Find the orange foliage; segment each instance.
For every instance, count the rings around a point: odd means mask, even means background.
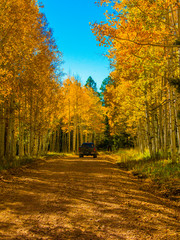
[[[82,128],[84,133],[86,132],[91,133],[102,133],[104,129],[104,122],[103,124],[104,117],[103,113],[104,114],[102,105],[98,96],[95,95],[93,89],[84,87],[82,87],[80,83],[73,77],[69,77],[64,81],[62,89],[63,93],[63,110],[62,119],[64,126],[63,125],[63,130],[67,132],[73,130],[74,128],[74,121],[76,121],[76,125],[80,128],[81,127]]]
[[[171,60],[171,71],[173,71],[174,76],[178,76],[179,72],[178,59],[178,49],[176,45],[176,40],[179,39],[180,34],[178,18],[179,14],[179,2],[176,0],[167,1],[161,0],[155,1],[131,0],[133,1],[125,0],[120,1],[114,0],[100,0],[99,4],[111,4],[113,9],[111,13],[106,12],[107,23],[96,23],[92,24],[92,31],[101,45],[110,46],[108,57],[114,69],[110,76],[113,80],[113,84],[107,88],[105,95],[106,102],[108,106],[107,110],[112,133],[123,131],[136,135],[139,122],[139,119],[143,119],[143,122],[146,122],[146,104],[148,103],[153,110],[158,98],[159,105],[164,102],[167,95],[160,93],[168,88],[167,81],[164,80],[168,67],[168,60],[173,51],[173,60]]]
[[[5,131],[3,128],[5,120],[8,127],[7,132],[7,141],[5,145],[11,144],[20,137],[24,144],[30,144],[32,149],[28,150],[30,154],[33,151],[34,139],[42,137],[47,134],[47,130],[55,124],[55,117],[59,108],[58,100],[60,95],[59,74],[60,72],[57,66],[61,64],[61,54],[58,50],[44,16],[40,12],[36,0],[1,0],[0,5],[0,20],[1,24],[0,29],[0,111],[1,115],[0,126],[1,131]],[[7,151],[9,147],[6,147]]]

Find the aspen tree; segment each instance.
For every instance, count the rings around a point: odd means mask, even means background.
[[[179,1],[175,0],[170,1],[146,1],[138,0],[134,1],[122,0],[121,2],[112,0],[111,4],[113,8],[113,13],[106,15],[109,23],[92,24],[92,30],[101,45],[111,45],[108,57],[110,58],[115,70],[111,75],[116,83],[115,89],[116,95],[113,96],[113,102],[117,103],[116,97],[121,90],[118,86],[124,86],[126,81],[132,81],[132,85],[139,95],[133,94],[133,88],[129,88],[134,99],[132,114],[138,119],[146,119],[146,136],[145,143],[148,139],[149,148],[151,157],[163,148],[164,154],[167,155],[169,148],[171,149],[172,161],[176,162],[176,139],[177,128],[175,124],[176,121],[175,116],[176,110],[174,102],[174,93],[175,89],[170,86],[171,80],[179,77],[179,25],[180,21],[179,14]],[[125,98],[118,107],[112,103],[109,108],[111,113],[116,109],[115,119],[122,119],[118,126],[124,121],[126,126],[130,126],[130,120],[120,117],[119,113],[124,115],[122,109],[129,105]],[[147,84],[147,93],[144,95],[143,86]],[[99,4],[109,3],[109,0],[101,0]],[[112,129],[116,127],[110,118],[110,124]],[[141,116],[134,110],[138,107],[141,112]],[[107,95],[115,90],[109,88]],[[137,95],[140,101],[138,103]],[[121,71],[121,74],[116,73]],[[169,97],[167,93],[169,90]]]
[[[104,119],[102,103],[101,103],[99,98],[94,92],[91,88],[83,87],[81,85],[75,77],[69,77],[63,82],[64,103],[63,101],[64,107],[63,106],[64,112],[62,116],[62,128],[63,132],[67,132],[68,136],[68,151],[78,152],[79,147],[79,143],[81,144],[85,141],[90,141],[94,140],[94,135],[103,132],[104,127],[103,120]]]
[[[15,1],[11,0],[2,0],[0,4],[0,20],[1,24],[0,31],[0,112],[1,117],[0,122],[0,141],[2,144],[0,148],[0,155],[5,155],[9,162],[16,156],[16,145],[20,159],[25,155],[33,155],[41,152],[41,150],[47,151],[48,130],[54,123],[57,108],[53,107],[53,101],[56,101],[57,95],[57,90],[59,87],[57,74],[58,70],[56,67],[57,63],[61,63],[60,59],[61,55],[55,44],[50,30],[47,25],[45,17],[39,12],[39,8],[35,1],[31,1],[19,0]]]

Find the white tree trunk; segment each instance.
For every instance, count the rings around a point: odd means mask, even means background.
[[[170,108],[170,130],[171,146],[171,152],[172,162],[176,162],[176,135],[175,130],[176,132],[175,123],[175,108],[174,104],[173,89],[174,88],[170,87],[169,92],[170,104],[169,102]]]

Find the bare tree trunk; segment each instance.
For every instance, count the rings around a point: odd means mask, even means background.
[[[48,150],[47,145],[47,135],[43,135],[42,138],[42,153],[45,154],[46,154]]]
[[[15,158],[16,154],[16,145],[15,130],[15,102],[14,97],[13,95],[11,99],[10,114],[10,132],[11,130],[10,135],[10,156],[12,159]]]
[[[0,108],[0,158],[1,160],[4,156],[5,152],[4,145],[5,147],[5,125],[4,116],[5,118],[4,113],[4,109],[1,103]]]
[[[90,142],[94,141],[92,140],[93,138],[93,133],[91,131],[89,139]]]
[[[14,114],[14,107],[13,98],[11,95],[10,101],[9,108],[8,106],[7,113],[7,118],[6,135],[6,159],[9,161],[11,161],[13,157],[15,157],[14,153],[15,153],[14,147],[15,145],[15,138],[14,133],[15,135],[14,128],[14,123],[15,119]]]
[[[69,116],[68,129],[68,151],[70,154],[71,148],[71,138],[70,125],[70,119],[71,121],[70,112],[70,99],[69,101]]]
[[[70,154],[71,150],[71,133],[69,129],[68,136],[68,151]]]
[[[176,161],[176,139],[175,130],[176,132],[175,125],[175,111],[174,104],[173,89],[174,88],[170,87],[169,92],[170,104],[169,102],[170,112],[170,129],[171,145],[171,152],[172,162],[175,163]]]
[[[34,137],[34,149],[33,154],[37,156],[38,154],[38,137],[36,134]]]
[[[138,134],[138,144],[141,152],[144,153],[145,149],[145,146],[143,136],[144,136],[142,127],[143,127],[141,118],[139,121]]]
[[[86,130],[85,137],[85,142],[88,142],[88,134]]]
[[[19,156],[21,159],[24,155],[24,125],[22,120],[21,111],[21,105],[19,101]]]
[[[61,130],[60,126],[57,130],[57,134],[56,145],[56,151],[59,152],[61,151]]]
[[[161,149],[161,127],[162,121],[161,123],[160,108],[161,106],[159,101],[157,100],[161,100],[161,98],[160,94],[158,94],[158,98],[156,98],[156,106],[160,105],[159,106],[158,108],[156,107],[154,118],[156,119],[154,119],[155,121],[155,132],[156,138],[155,136],[156,148],[156,153],[160,153]]]
[[[146,128],[147,133],[148,145],[148,146],[151,158],[153,155],[152,146],[151,135],[150,131],[151,131],[150,125],[150,121],[149,110],[148,102],[146,100],[146,126],[147,130]]]
[[[94,141],[95,147],[97,142],[96,137],[96,132],[94,132]]]
[[[42,141],[40,131],[38,134],[38,150],[37,155],[41,155],[42,151]]]
[[[83,130],[81,124],[80,126],[80,145],[82,145],[83,141]]]
[[[168,136],[168,129],[169,123],[168,125],[169,120],[168,109],[168,102],[166,103],[165,104],[163,108],[163,115],[162,113],[163,119],[162,117],[163,125],[163,154],[166,159],[168,155],[169,140],[168,142],[169,139]],[[165,87],[167,83],[165,82],[167,81],[166,78],[166,72],[165,74],[164,81],[164,85]],[[164,93],[164,97],[168,100],[168,98],[167,93]]]
[[[163,131],[162,120],[163,114],[162,107],[160,104],[159,113],[159,137],[160,141],[159,148],[162,152],[164,152],[163,145],[164,147],[163,140]]]
[[[55,129],[51,134],[50,148],[51,153],[52,152],[53,152],[57,151],[55,150],[56,142],[57,132]]]
[[[62,135],[62,152],[67,152],[65,150],[65,146],[66,142],[65,139],[66,141],[65,136],[66,133],[63,132]]]
[[[177,130],[177,135],[178,149],[178,153],[180,156],[180,119],[178,117],[178,107],[177,100],[178,102],[177,95],[176,93],[175,98],[175,115]]]
[[[156,154],[157,149],[156,142],[157,142],[156,129],[155,128],[156,124],[155,121],[156,123],[154,111],[152,114],[152,121],[151,119],[152,123],[151,126],[152,124],[152,138],[151,136],[152,142],[152,153],[154,157]]]
[[[73,153],[77,152],[76,151],[76,139],[77,135],[76,137],[77,131],[76,120],[74,120],[74,124],[73,137]]]
[[[65,147],[64,145],[65,152],[68,152],[67,143],[67,134],[65,133],[64,137],[64,141]]]
[[[34,138],[33,123],[33,101],[32,97],[33,98],[32,92],[31,90],[30,97],[30,127],[29,132],[30,136],[29,141],[29,153],[31,157],[33,155],[34,143]]]
[[[79,151],[79,139],[80,141],[79,136],[79,127],[77,127],[77,144],[76,153],[80,152]]]

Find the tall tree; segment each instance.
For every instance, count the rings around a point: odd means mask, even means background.
[[[113,1],[101,0],[99,4],[110,3],[114,12],[110,14],[106,13],[107,19],[107,23],[93,24],[92,30],[102,45],[111,46],[109,53],[109,57],[114,70],[111,75],[115,85],[108,88],[106,96],[109,104],[108,109],[110,118],[110,124],[113,130],[117,130],[117,126],[126,127],[135,137],[142,138],[137,141],[143,143],[141,149],[148,147],[152,157],[156,155],[159,151],[165,151],[166,155],[169,147],[171,151],[172,161],[176,162],[176,142],[177,136],[175,136],[178,131],[175,118],[176,107],[174,98],[175,94],[175,89],[170,86],[171,79],[179,77],[179,47],[178,43],[179,35],[179,1],[175,0],[169,1],[150,1],[134,0],[130,1],[126,0],[121,1],[111,0]],[[113,101],[109,101],[111,97]]]
[[[85,86],[93,89],[95,93],[96,91],[97,93],[97,89],[96,82],[91,78],[93,77],[89,76],[86,82]]]
[[[104,109],[100,101],[99,97],[95,94],[93,89],[88,87],[82,87],[81,85],[75,77],[68,77],[63,84],[64,105],[63,109],[64,109],[62,117],[62,128],[63,132],[67,133],[69,141],[68,142],[68,146],[69,151],[74,151],[75,153],[78,149],[79,144],[81,144],[85,141],[96,141],[98,134],[101,134],[104,130]]]
[[[47,150],[47,141],[50,130],[56,125],[56,116],[59,105],[57,101],[60,97],[60,87],[59,82],[61,70],[58,66],[60,66],[62,61],[61,53],[58,50],[52,35],[52,31],[48,26],[45,16],[40,13],[38,3],[34,0],[16,0],[2,0],[0,4],[0,19],[1,23],[0,32],[0,118],[0,143],[2,144],[0,148],[0,155],[6,159],[6,163],[11,163],[16,154],[20,156],[37,154]]]

